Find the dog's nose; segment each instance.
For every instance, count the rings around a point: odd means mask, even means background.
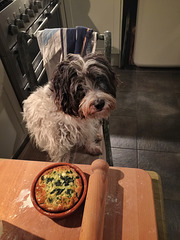
[[[105,101],[102,99],[97,99],[94,103],[95,108],[99,111],[101,111],[103,108],[105,104]]]

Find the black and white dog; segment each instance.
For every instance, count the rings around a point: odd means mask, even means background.
[[[23,112],[23,117],[31,138],[35,140],[36,145],[43,151],[47,151],[52,161],[63,161],[64,157],[69,154],[72,148],[77,145],[81,147],[84,146],[88,154],[97,155],[101,154],[102,150],[96,143],[97,136],[99,129],[99,125],[100,119],[108,117],[110,110],[114,109],[116,104],[115,96],[116,94],[116,77],[110,65],[103,55],[99,54],[91,54],[87,55],[83,58],[79,55],[69,54],[66,59],[58,64],[52,80],[44,86],[39,88],[34,92],[24,101]]]

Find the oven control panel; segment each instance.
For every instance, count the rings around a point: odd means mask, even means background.
[[[48,8],[49,6],[53,6],[58,3],[58,0],[15,0],[0,12],[0,19],[1,17],[0,26],[0,30],[2,35],[5,40],[6,44],[8,44],[9,50],[15,44],[17,39],[17,35],[19,31],[28,31],[28,30],[37,20],[41,15],[41,20],[45,10],[46,14],[47,14]]]

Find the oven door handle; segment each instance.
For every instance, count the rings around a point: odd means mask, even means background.
[[[30,37],[30,38],[27,42],[28,45],[30,45],[32,41],[32,38],[35,37],[36,39],[36,35],[38,31],[43,29],[46,24],[51,16],[59,9],[59,3],[57,3],[54,7],[48,14],[48,15],[39,26],[34,33],[28,34]]]
[[[48,15],[43,21],[32,35],[32,37],[36,37],[36,35],[38,31],[43,29],[48,20],[59,8],[59,3],[57,3],[54,7],[48,14]]]

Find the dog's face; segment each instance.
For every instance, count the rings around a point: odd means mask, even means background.
[[[60,110],[67,114],[84,118],[90,117],[93,118],[103,118],[108,116],[110,111],[115,108],[116,100],[115,101],[116,93],[116,79],[115,75],[112,70],[110,65],[106,59],[102,55],[98,54],[92,54],[86,55],[83,59],[80,55],[74,54],[69,54],[65,60],[59,63],[55,72],[54,76],[51,81],[51,85],[52,89],[55,94],[55,102],[59,110]]]

